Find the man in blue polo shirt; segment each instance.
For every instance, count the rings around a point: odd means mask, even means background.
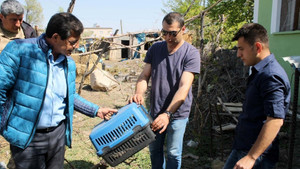
[[[233,146],[233,149],[226,162],[224,169],[248,169],[252,168],[257,169],[269,169],[274,168],[279,156],[278,132],[283,124],[286,113],[288,109],[290,97],[290,86],[288,78],[284,70],[276,60],[273,54],[270,53],[267,32],[263,26],[255,23],[248,24],[245,24],[235,35],[233,39],[238,41],[237,45],[238,49],[237,56],[241,58],[245,66],[252,66],[252,72],[248,79],[247,88],[245,96],[245,100],[243,106],[243,111],[240,116],[238,124],[236,128],[235,139]]]

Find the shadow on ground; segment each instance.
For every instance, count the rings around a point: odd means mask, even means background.
[[[78,169],[80,168],[85,169],[89,169],[93,167],[94,165],[93,163],[82,160],[76,160],[74,161],[68,161],[68,162],[64,164],[64,169],[75,169],[73,168]]]

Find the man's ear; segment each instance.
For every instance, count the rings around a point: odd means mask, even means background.
[[[184,32],[186,28],[184,25],[182,28],[182,32]]]
[[[54,42],[56,42],[61,39],[60,35],[58,33],[54,33],[51,38]]]
[[[60,38],[59,34],[58,33],[54,33],[52,36],[52,39],[57,40]]]
[[[257,53],[261,53],[263,49],[263,44],[260,42],[255,42],[255,46],[256,46]]]
[[[4,15],[0,14],[0,19],[2,20],[4,17]]]

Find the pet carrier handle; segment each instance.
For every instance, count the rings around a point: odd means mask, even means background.
[[[129,104],[136,104],[138,109],[142,110],[148,118],[151,124],[153,121],[153,120],[150,114],[145,108],[142,104],[137,104],[134,102]],[[108,118],[108,120],[104,118],[104,121],[106,121],[110,120],[115,117],[118,113],[119,111],[115,113],[113,113],[113,114],[110,118],[109,120]]]
[[[134,102],[129,104],[136,104],[137,106],[137,108],[139,108],[147,115],[151,122],[151,124],[153,120],[151,119],[153,118],[149,118],[150,116],[148,112],[142,104],[137,104]],[[113,118],[118,112],[114,113],[113,114],[109,120]],[[104,118],[104,121],[108,121],[108,120]]]
[[[140,108],[141,106],[141,108],[145,114],[148,114],[147,110],[145,108],[142,104],[137,104],[137,108]]]
[[[151,124],[153,121],[153,120],[151,116],[150,115],[150,114],[145,108],[142,104],[137,104],[137,108],[140,108],[145,114],[148,118]]]
[[[106,121],[110,120],[119,112],[116,112],[111,115],[111,116],[108,120],[104,118],[103,120]]]

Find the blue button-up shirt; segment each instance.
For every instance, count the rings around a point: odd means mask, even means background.
[[[236,128],[236,134],[235,138],[234,149],[248,151],[252,146],[255,142],[265,122],[267,117],[279,118],[284,119],[286,114],[288,110],[290,98],[290,85],[289,80],[284,70],[281,66],[276,60],[273,54],[272,54],[267,57],[252,67],[252,73],[249,77],[245,96],[245,100],[243,104],[243,111],[240,116],[238,124]],[[279,150],[277,137],[273,142],[267,149],[264,153],[269,159],[274,161],[278,161],[278,154]]]
[[[65,74],[64,69],[64,64],[65,56],[61,55],[54,61],[54,57],[51,53],[48,57],[49,69],[49,74],[48,81],[45,98],[41,112],[41,116],[39,120],[37,128],[40,129],[57,126],[61,121],[65,119],[64,110],[65,112],[66,103],[67,87]]]

